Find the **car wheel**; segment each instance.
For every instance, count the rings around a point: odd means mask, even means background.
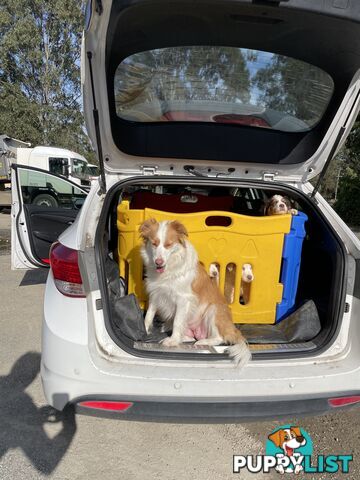
[[[58,206],[58,203],[56,199],[52,196],[48,194],[40,194],[35,197],[32,203],[34,205],[45,207],[50,207],[54,208]]]

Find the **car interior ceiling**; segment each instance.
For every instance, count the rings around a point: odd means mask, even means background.
[[[335,234],[321,215],[317,212],[309,201],[294,191],[292,195],[284,193],[294,201],[294,205],[308,216],[301,257],[301,265],[294,314],[273,325],[245,325],[240,327],[250,343],[291,343],[304,345],[308,342],[317,347],[328,341],[332,336],[336,328],[341,298],[341,290],[344,274],[344,251]],[[144,208],[144,204],[139,203],[139,197],[144,199],[162,187],[145,185],[125,187],[114,195],[108,214],[107,226],[103,238],[103,259],[107,280],[107,293],[110,306],[110,316],[107,326],[112,339],[124,341],[130,348],[137,344],[132,331],[128,336],[128,329],[135,328],[139,339],[146,337],[143,328],[143,313],[139,308],[134,295],[125,295],[126,287],[123,283],[119,288],[117,207],[122,198],[130,199],[130,208]],[[224,198],[232,196],[231,207],[226,210],[244,215],[259,216],[263,215],[263,202],[274,194],[282,193],[281,189],[244,188],[232,189],[225,187],[187,187],[180,185],[172,186],[166,185],[162,193],[154,196],[162,202],[162,211],[169,202],[166,198],[175,197],[185,192],[189,195],[192,191],[201,196],[204,192],[208,201],[220,203],[219,211],[224,207]],[[163,337],[158,329],[152,337],[144,339],[150,343],[159,343]],[[124,318],[129,317],[130,325]]]

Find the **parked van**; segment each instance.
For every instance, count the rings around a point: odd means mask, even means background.
[[[134,417],[210,418],[224,421],[315,414],[360,402],[360,241],[309,182],[322,174],[345,141],[358,114],[360,94],[360,13],[356,2],[332,2],[300,0],[250,2],[246,0],[204,0],[197,2],[158,0],[89,2],[82,56],[83,97],[87,129],[99,155],[100,182],[92,188],[80,210],[59,208],[46,215],[40,207],[27,202],[22,184],[30,167],[18,165],[13,168],[14,181],[12,262],[15,268],[50,268],[44,302],[41,373],[46,400],[58,410],[74,404],[78,410]],[[152,337],[144,333],[143,316],[148,304],[142,284],[144,277],[139,250],[139,223],[150,216],[160,219],[180,218],[206,247],[206,262],[219,261],[221,288],[231,254],[256,267],[251,288],[259,314],[249,315],[245,324],[241,324],[241,312],[254,313],[253,305],[239,305],[240,265],[235,275],[235,301],[240,320],[237,325],[249,342],[253,359],[240,371],[226,353],[226,345],[212,346],[189,344],[168,347],[162,344],[163,331]],[[281,301],[284,262],[272,250],[275,220],[264,216],[264,204],[273,194],[287,195],[306,221],[298,265],[299,275],[292,310],[278,321],[264,313],[260,299]],[[290,227],[290,218],[278,235],[282,246]],[[271,270],[271,280],[264,277],[262,257]],[[168,280],[173,296],[180,295]],[[227,237],[233,236],[230,250]],[[261,235],[271,235],[262,242]],[[42,173],[54,177],[56,172]]]

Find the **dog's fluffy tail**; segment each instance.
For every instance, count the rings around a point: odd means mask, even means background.
[[[231,358],[238,368],[242,368],[250,361],[251,357],[251,353],[248,344],[243,336],[239,330],[238,331],[234,325],[232,331],[224,335],[224,341],[230,345],[227,350],[227,352]]]
[[[227,352],[233,361],[239,369],[241,369],[250,361],[251,357],[251,353],[247,343],[244,338],[239,343],[232,345],[228,347]]]

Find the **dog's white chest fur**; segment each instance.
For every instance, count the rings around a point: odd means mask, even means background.
[[[181,302],[189,302],[195,305],[197,300],[192,291],[191,285],[194,279],[193,271],[190,273],[186,273],[181,277],[172,278],[168,275],[161,281],[162,279],[155,281],[147,279],[146,284],[147,290],[151,298],[151,301],[155,303],[158,309],[158,312],[164,320],[171,320],[175,315],[177,307]]]
[[[142,254],[147,270],[146,288],[152,303],[156,305],[158,313],[163,320],[170,320],[174,318],[177,308],[181,304],[188,303],[195,308],[197,304],[197,299],[193,292],[192,287],[196,272],[196,267],[198,260],[197,253],[188,241],[185,248],[179,248],[179,251],[173,254],[168,260],[167,270],[162,274],[158,274],[152,266],[151,261],[148,257],[146,248],[143,248]]]

